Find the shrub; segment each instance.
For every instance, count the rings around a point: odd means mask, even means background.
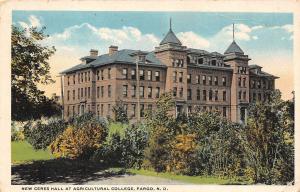
[[[25,139],[25,137],[23,131],[23,127],[21,123],[20,122],[16,122],[14,120],[11,124],[11,141],[21,141]]]
[[[51,143],[50,148],[51,152],[57,157],[61,157],[65,158],[74,159],[80,158],[81,159],[89,159],[92,154],[101,146],[104,141],[108,131],[107,127],[107,123],[102,119],[97,119],[90,114],[86,114],[82,116],[74,119],[70,123],[65,131],[60,135]]]
[[[46,149],[57,137],[60,134],[64,131],[66,127],[66,123],[63,120],[51,119],[49,121],[45,123],[41,120],[35,121],[30,121],[24,125],[24,134],[27,141],[32,145],[34,149]]]

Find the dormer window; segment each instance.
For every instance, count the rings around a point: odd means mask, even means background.
[[[144,63],[145,61],[145,55],[139,55],[138,57],[138,61]]]
[[[198,64],[203,64],[204,61],[203,58],[199,58],[198,60]]]
[[[211,62],[212,66],[216,66],[216,60],[212,60]]]

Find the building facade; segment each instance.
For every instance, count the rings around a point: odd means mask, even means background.
[[[99,54],[97,50],[91,50],[89,55],[81,58],[81,63],[73,67],[62,72],[63,80],[63,97],[64,117],[65,119],[88,112],[91,112],[98,116],[109,117],[113,116],[113,107],[117,102],[122,101],[127,112],[128,118],[134,121],[138,118],[143,118],[146,110],[155,110],[155,103],[162,93],[167,92],[172,92],[176,105],[173,111],[174,116],[180,113],[190,113],[194,111],[208,111],[215,110],[219,111],[222,116],[234,122],[238,122],[243,123],[247,117],[247,107],[250,102],[261,101],[267,100],[271,92],[275,87],[275,80],[277,77],[262,71],[262,67],[255,65],[249,65],[250,58],[241,49],[234,40],[223,54],[215,52],[209,52],[199,49],[194,49],[183,46],[170,27],[169,31],[154,51],[149,52],[129,49],[118,50],[118,46],[110,46],[107,54]]]

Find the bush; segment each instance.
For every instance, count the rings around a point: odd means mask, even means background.
[[[19,122],[13,121],[11,124],[11,141],[21,141],[25,139],[25,137],[23,131],[23,127],[21,123]]]
[[[108,131],[107,124],[103,119],[97,119],[91,114],[86,114],[72,120],[65,131],[60,135],[51,143],[50,148],[51,152],[57,157],[60,157],[72,159],[89,159],[92,154],[102,145],[104,141]]]
[[[50,119],[47,123],[43,122],[43,120],[34,121],[30,121],[24,125],[24,134],[27,141],[32,145],[34,149],[46,149],[57,137],[60,134],[66,129],[66,123],[62,120],[54,119]]]
[[[124,166],[127,168],[140,168],[144,158],[144,149],[147,143],[148,133],[145,126],[140,125],[138,126],[126,127],[124,133],[119,132],[115,132],[109,135],[106,141],[95,153],[92,158],[95,161],[101,162],[107,166]]]

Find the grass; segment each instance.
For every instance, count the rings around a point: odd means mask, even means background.
[[[52,159],[54,158],[48,149],[46,150],[34,150],[33,148],[28,142],[24,141],[13,141],[15,142],[11,142],[11,153],[12,163],[15,164],[28,163],[37,160],[47,160]]]
[[[196,176],[176,175],[168,172],[162,173],[157,173],[153,171],[146,170],[140,169],[142,170],[133,169],[129,169],[129,172],[133,174],[158,177],[169,179],[176,180],[186,183],[197,184],[218,184],[222,185],[235,184],[251,184],[247,182],[242,182],[236,181],[229,179],[221,178],[210,176]]]

